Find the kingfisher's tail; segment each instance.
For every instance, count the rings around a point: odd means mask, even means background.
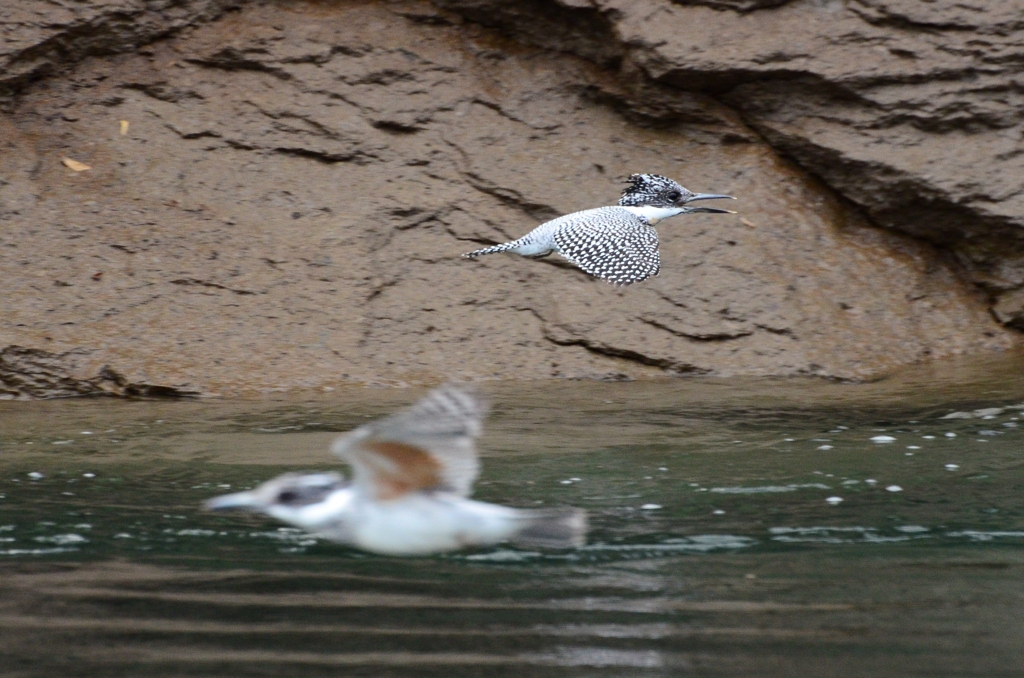
[[[548,548],[566,548],[584,546],[588,524],[586,512],[580,509],[566,508],[564,509],[528,510],[520,512],[523,520],[522,526],[510,540],[515,544],[522,546]]]
[[[478,256],[506,251],[514,249],[522,244],[519,240],[517,240],[488,247],[470,252],[462,255],[465,258],[474,258]]]

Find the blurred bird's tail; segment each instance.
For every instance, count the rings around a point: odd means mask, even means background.
[[[585,545],[588,524],[586,512],[580,509],[566,508],[564,509],[536,510],[521,511],[522,527],[511,539],[512,543],[521,546],[547,548],[571,548]]]

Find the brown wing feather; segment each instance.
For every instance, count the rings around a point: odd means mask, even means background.
[[[385,441],[369,441],[360,445],[371,453],[360,452],[356,453],[373,474],[372,484],[377,488],[375,498],[379,500],[393,499],[414,491],[435,488],[444,484],[441,475],[442,468],[438,461],[425,450],[408,444]]]
[[[464,386],[446,385],[434,390],[412,407],[358,428],[336,440],[331,450],[352,465],[355,484],[365,488],[379,499],[396,498],[410,492],[422,490],[438,490],[468,497],[479,469],[474,440],[480,434],[481,422],[487,408],[487,402]]]

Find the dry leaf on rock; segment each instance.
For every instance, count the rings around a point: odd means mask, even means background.
[[[67,167],[71,169],[76,172],[79,172],[92,169],[91,166],[75,160],[66,157],[62,159],[62,163]]]

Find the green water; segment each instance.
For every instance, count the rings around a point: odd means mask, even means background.
[[[314,397],[244,401],[128,402],[104,400],[0,403],[0,669],[5,676],[951,676],[1021,676],[1024,672],[1024,405],[1024,362],[1007,355],[990,361],[923,367],[875,384],[760,380],[484,385],[496,402],[481,443],[484,467],[476,498],[518,506],[564,504],[585,507],[593,518],[588,547],[575,551],[541,553],[504,547],[429,558],[393,559],[360,553],[253,516],[203,513],[198,505],[209,496],[245,488],[287,470],[335,469],[326,447],[335,434],[417,399],[419,390],[356,389]],[[949,412],[1003,408],[984,417],[943,419]],[[897,439],[889,444],[870,441],[881,434]]]

